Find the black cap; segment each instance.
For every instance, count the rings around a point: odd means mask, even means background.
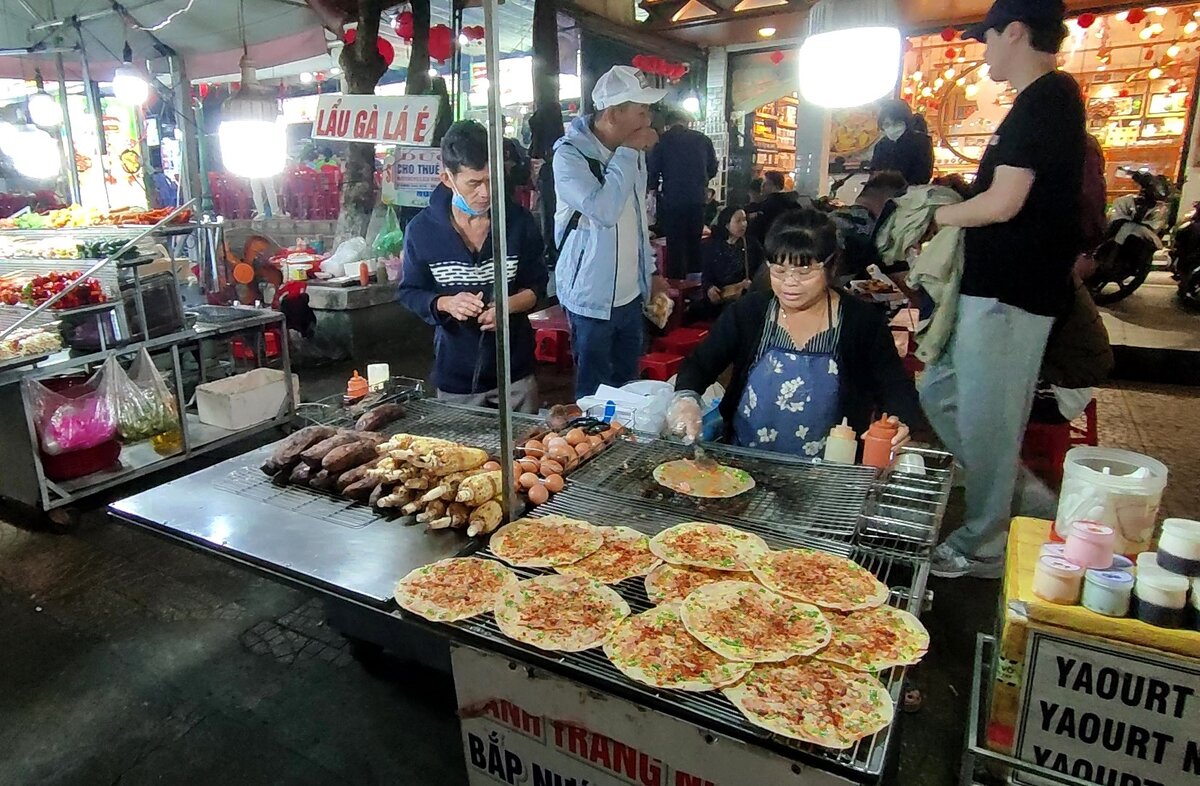
[[[961,35],[964,40],[985,41],[987,31],[991,29],[1003,30],[1009,24],[1015,21],[1038,26],[1047,26],[1064,23],[1065,9],[1063,0],[996,0],[988,12],[983,22],[970,27]]]

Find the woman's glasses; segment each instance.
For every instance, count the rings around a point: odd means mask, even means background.
[[[768,265],[771,276],[780,280],[792,279],[799,281],[807,281],[823,271],[823,264],[818,262],[800,263],[791,263],[773,262]]]

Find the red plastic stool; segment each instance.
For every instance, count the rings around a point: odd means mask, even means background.
[[[1057,489],[1061,486],[1065,456],[1071,445],[1071,426],[1066,423],[1049,424],[1039,423],[1028,423],[1021,448],[1021,458],[1024,464],[1037,476],[1052,488]]]
[[[639,362],[639,376],[643,379],[651,379],[661,381],[667,381],[677,373],[684,359],[682,355],[664,352],[651,352],[641,358]]]
[[[687,356],[697,348],[708,335],[708,330],[694,327],[680,327],[671,331],[664,336],[655,340],[654,349],[658,352]]]
[[[569,330],[557,328],[541,328],[535,332],[535,358],[538,362],[555,365],[561,368],[569,368],[572,364],[572,356]]]

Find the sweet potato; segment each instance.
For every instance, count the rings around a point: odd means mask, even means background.
[[[366,477],[344,487],[341,492],[344,497],[358,501],[367,501],[374,492],[381,487],[381,483],[377,478]]]
[[[304,450],[299,456],[302,461],[315,467],[321,465],[323,459],[333,449],[356,441],[356,437],[350,434],[336,434],[319,442]]]
[[[339,491],[343,491],[348,487],[353,484],[368,478],[369,471],[377,466],[380,461],[376,456],[366,462],[350,469],[344,472],[338,477],[336,487]],[[379,481],[377,479],[374,485],[377,485]]]
[[[314,473],[313,466],[307,463],[299,462],[291,471],[288,478],[289,483],[295,485],[307,485]]]
[[[311,473],[309,481],[309,487],[317,490],[326,491],[334,491],[338,475],[329,472],[328,470],[323,469]]]
[[[336,447],[323,456],[321,463],[322,468],[336,476],[342,473],[376,457],[375,447],[370,441],[360,440]]]
[[[297,431],[281,441],[263,465],[262,470],[270,475],[275,475],[281,470],[291,468],[300,458],[301,453],[318,442],[332,436],[336,433],[334,429],[324,426],[308,426]]]
[[[354,428],[358,431],[376,431],[405,416],[406,412],[403,406],[398,403],[388,403],[376,407],[363,414],[357,421]]]

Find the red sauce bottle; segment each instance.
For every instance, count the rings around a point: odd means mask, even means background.
[[[885,412],[879,420],[871,424],[868,430],[862,437],[864,445],[862,464],[884,469],[891,463],[892,455],[892,442],[899,430],[898,424],[889,421],[888,416]]]

